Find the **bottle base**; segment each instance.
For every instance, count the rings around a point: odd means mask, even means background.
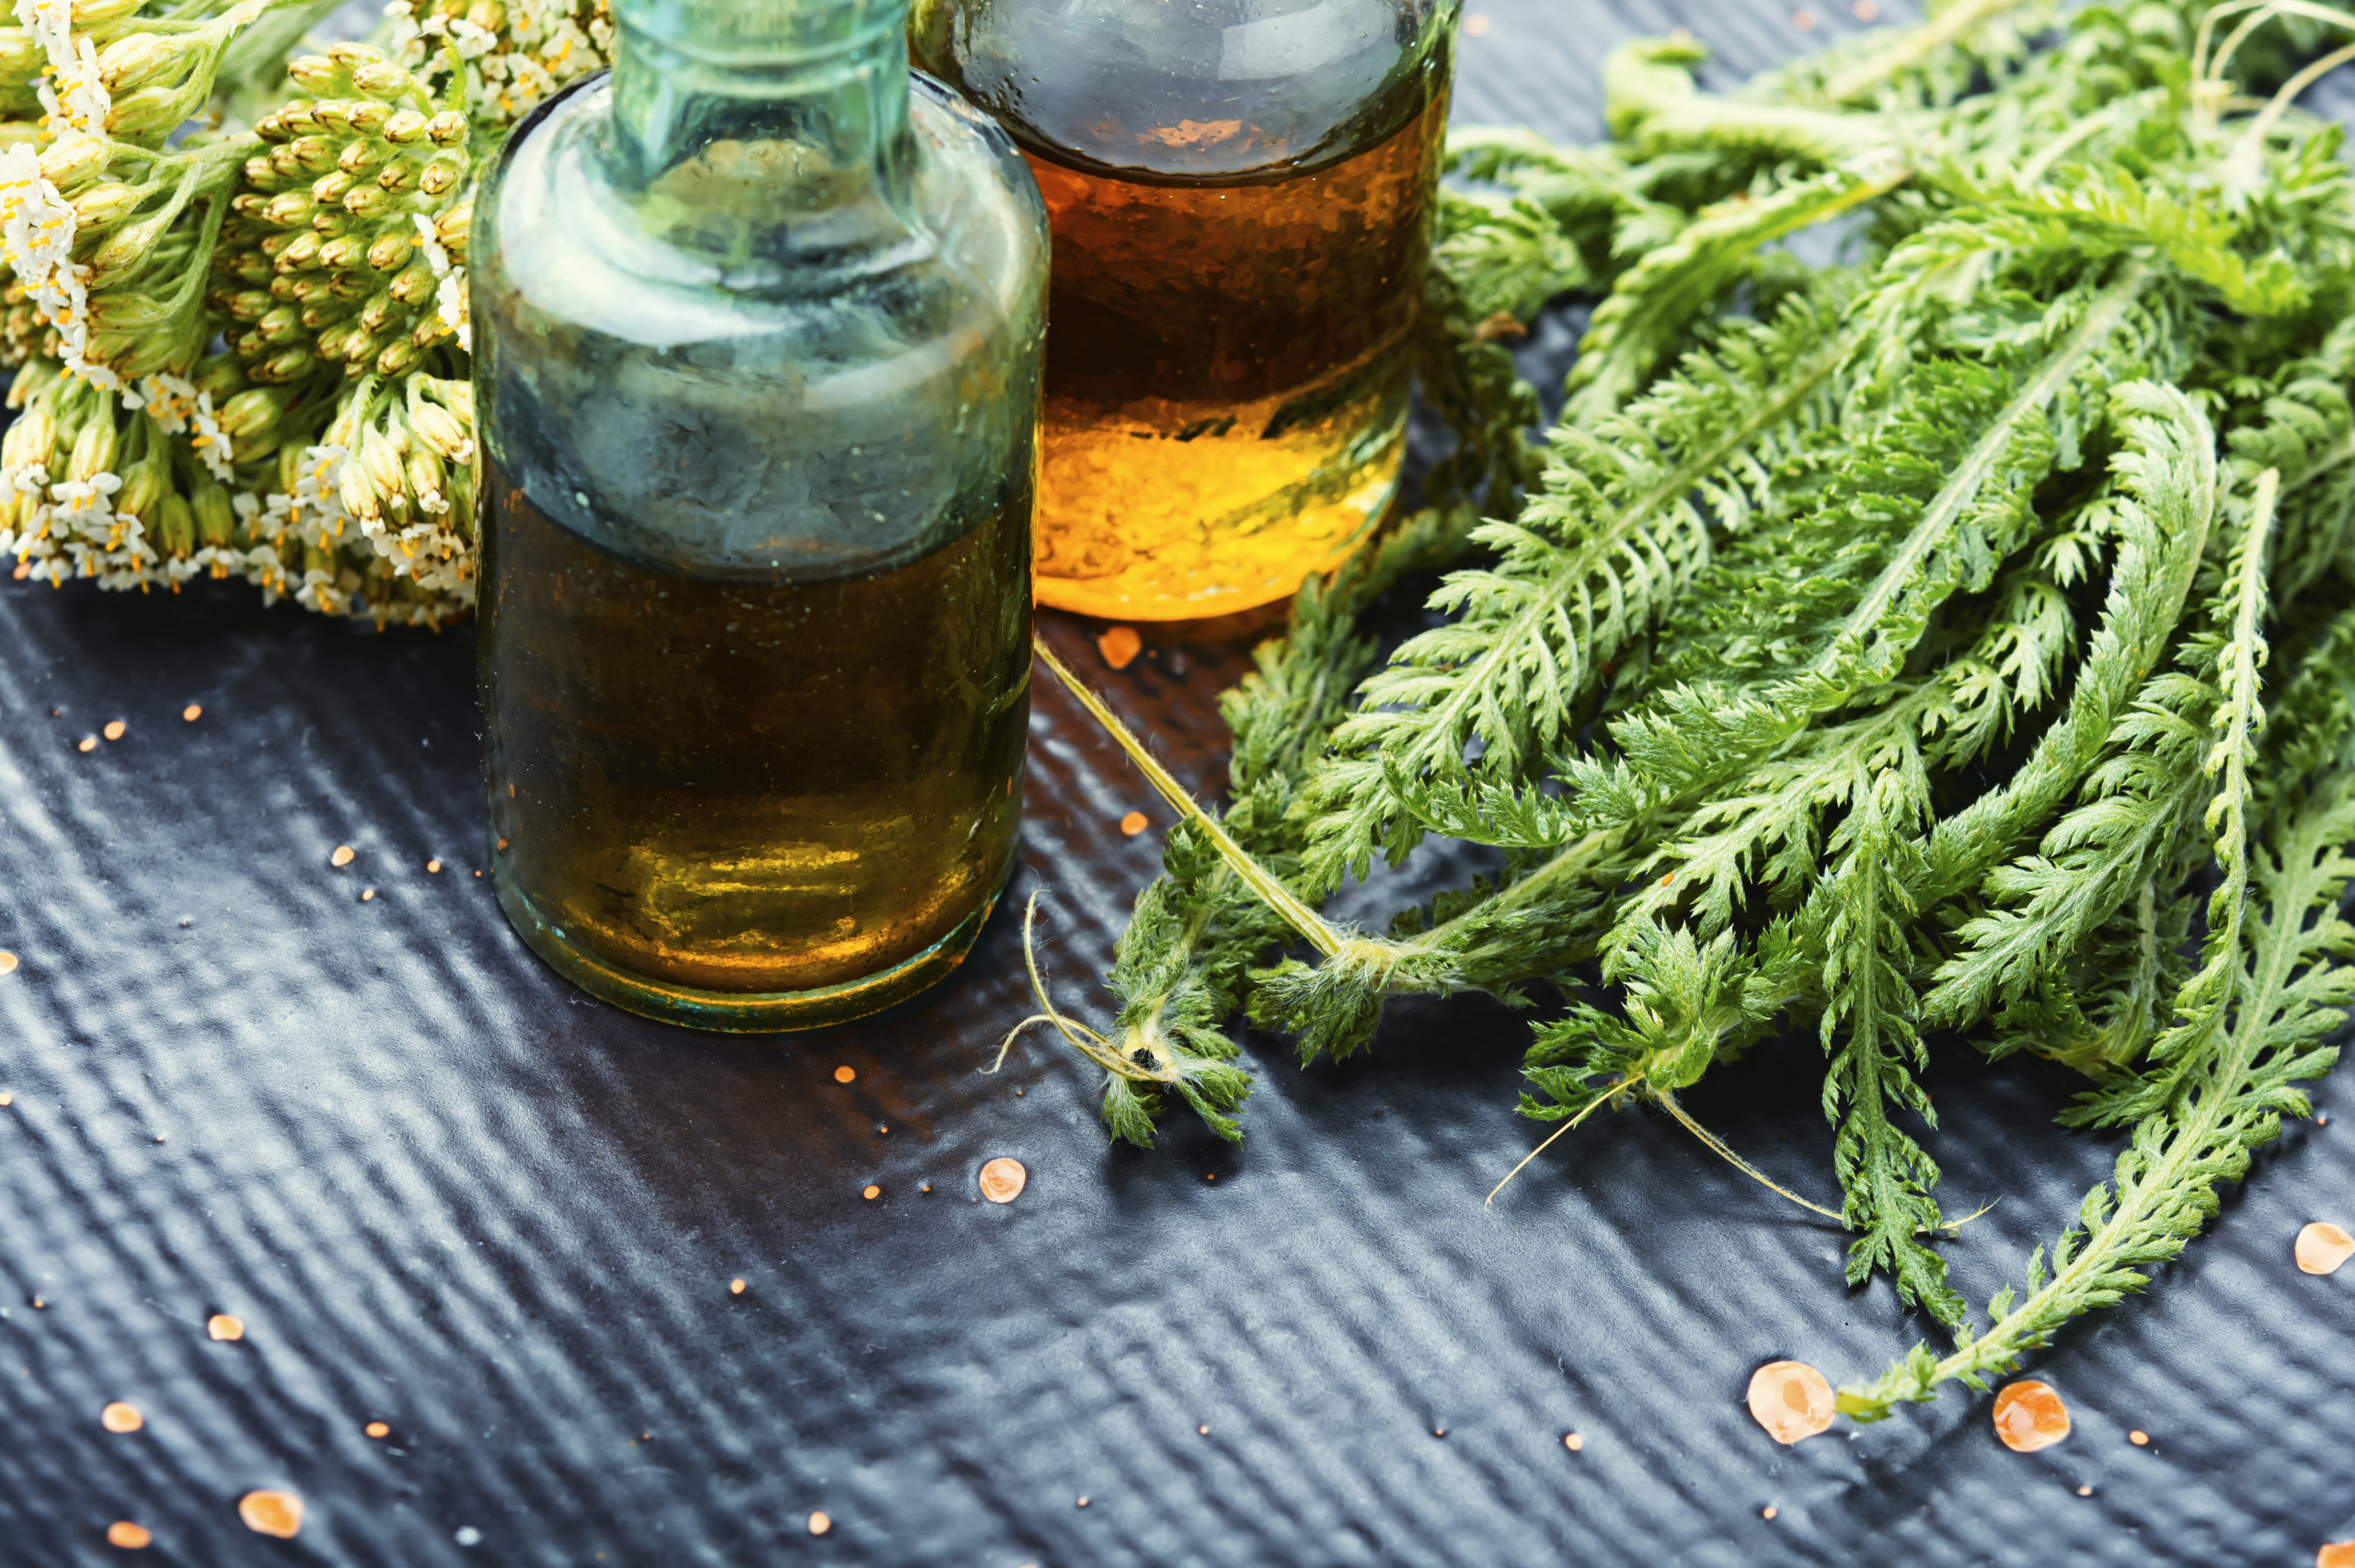
[[[502,875],[492,873],[498,899],[511,926],[534,953],[568,980],[603,1001],[657,1022],[713,1032],[746,1034],[806,1031],[848,1022],[879,1012],[931,988],[961,964],[990,916],[1014,870],[1011,855],[1005,870],[983,902],[939,941],[888,969],[855,980],[807,990],[761,993],[708,990],[666,982],[627,971],[570,939]]]

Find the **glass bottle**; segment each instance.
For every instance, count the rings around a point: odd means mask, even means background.
[[[1404,458],[1411,329],[1429,245],[1459,0],[915,0],[912,30],[917,62],[999,120],[1019,143],[1046,197],[1053,239],[1037,593],[1040,602],[1108,618],[1161,620],[1223,615],[1280,600],[1345,558],[1388,504]]]
[[[554,97],[516,130],[477,206],[471,305],[487,498],[479,678],[497,895],[525,942],[579,985],[625,1008],[686,1024],[741,1031],[808,1027],[864,1014],[920,990],[962,959],[1012,865],[1025,739],[1046,234],[1036,188],[1001,132],[907,65],[904,0],[615,0],[615,67]]]

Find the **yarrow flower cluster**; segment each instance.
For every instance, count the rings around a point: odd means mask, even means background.
[[[466,99],[478,120],[501,127],[520,120],[568,81],[612,64],[615,36],[607,0],[393,0],[385,8],[392,55],[415,71],[433,66],[445,47],[454,51],[465,74]]]

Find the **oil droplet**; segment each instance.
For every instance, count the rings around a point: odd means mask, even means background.
[[[381,1439],[389,1436],[390,1430],[388,1425],[381,1421],[372,1421],[363,1427],[364,1435],[373,1439]]]
[[[1027,1169],[1022,1163],[1009,1157],[999,1157],[987,1162],[979,1172],[978,1182],[982,1196],[991,1202],[1008,1205],[1018,1196],[1027,1185]]]
[[[191,703],[185,707],[182,714],[183,720],[187,722],[194,722],[201,716],[202,709],[201,705]]]
[[[1198,1425],[1198,1435],[1207,1436],[1210,1430],[1207,1425]]]
[[[2071,1419],[2066,1407],[2056,1391],[2044,1382],[2029,1379],[2008,1383],[1998,1392],[1993,1408],[1993,1421],[2000,1439],[2015,1452],[2032,1453],[2063,1440],[2071,1431]]]
[[[425,868],[429,874],[438,874],[442,869],[442,862],[436,858],[429,860]]]
[[[731,1294],[740,1295],[743,1293],[747,1288],[746,1281],[741,1277],[731,1278],[728,1288]]]
[[[1490,29],[1490,20],[1485,14],[1475,13],[1465,16],[1462,29],[1467,36],[1477,38],[1486,36]]]
[[[1120,823],[1120,831],[1127,836],[1136,836],[1144,831],[1149,825],[1149,819],[1143,812],[1132,810],[1123,816]]]
[[[925,1194],[930,1194],[932,1190],[931,1185],[928,1182],[921,1186],[920,1191]]]
[[[863,1196],[870,1201],[879,1198],[881,1192],[880,1186],[876,1185],[870,1185],[863,1189]]]
[[[210,1316],[206,1329],[211,1338],[216,1341],[235,1341],[242,1339],[245,1333],[245,1325],[239,1318],[225,1313]]]
[[[809,1516],[808,1524],[809,1532],[815,1537],[826,1534],[832,1528],[833,1522],[829,1515],[822,1511],[814,1511]]]
[[[1792,13],[1791,21],[1795,29],[1803,32],[1813,30],[1817,24],[1817,18],[1811,11],[1799,10]]]
[[[1089,1498],[1084,1494],[1076,1498],[1076,1506],[1083,1509],[1089,1505]]]
[[[1778,1509],[1775,1505],[1768,1505],[1762,1509],[1762,1517],[1766,1520],[1771,1521],[1778,1517]]]
[[[19,960],[17,955],[10,951],[0,950],[0,974],[13,973],[19,967]]]
[[[1879,10],[1876,0],[1856,0],[1852,9],[1855,17],[1858,21],[1870,22],[1878,17]]]
[[[0,1092],[0,1107],[7,1106],[13,1104],[13,1096],[11,1093],[6,1092]]]
[[[2343,1228],[2328,1222],[2315,1221],[2303,1227],[2297,1237],[2294,1249],[2297,1265],[2302,1271],[2314,1275],[2331,1275],[2355,1254],[2355,1239]]]
[[[1752,1415],[1780,1444],[1790,1445],[1829,1429],[1836,1410],[1830,1385],[1821,1371],[1807,1364],[1786,1360],[1770,1363],[1758,1368],[1748,1386],[1747,1402]]]
[[[833,1075],[836,1082],[846,1084],[855,1081],[856,1076],[855,1069],[848,1065],[843,1065],[836,1068]]]
[[[1583,1442],[1582,1435],[1574,1432],[1565,1436],[1564,1444],[1567,1449],[1572,1452],[1582,1451]]]
[[[106,1539],[109,1544],[119,1548],[132,1550],[144,1549],[153,1541],[151,1532],[136,1523],[125,1520],[119,1520],[109,1525],[106,1533]]]
[[[375,890],[372,887],[364,887],[360,896],[360,902],[372,901],[375,895]]]
[[[109,1433],[127,1434],[140,1430],[144,1425],[143,1414],[136,1407],[127,1402],[116,1402],[104,1406],[100,1415],[101,1425]]]
[[[2343,1540],[2326,1544],[2318,1550],[2315,1560],[2315,1568],[2355,1568],[2355,1540]]]
[[[273,1490],[258,1490],[247,1494],[237,1505],[240,1518],[252,1531],[281,1539],[293,1539],[300,1530],[304,1510],[303,1499],[291,1493]]]
[[[108,722],[103,727],[104,738],[109,741],[121,739],[126,732],[127,727],[124,721],[119,719]]]
[[[890,1129],[887,1124],[878,1124],[876,1129],[878,1135],[888,1135]]]
[[[1134,627],[1123,624],[1111,627],[1097,638],[1097,647],[1107,664],[1116,670],[1124,669],[1137,658],[1143,647],[1143,638]]]
[[[2148,1434],[2138,1429],[2129,1432],[2129,1441],[2138,1447],[2147,1446],[2151,1440]]]
[[[83,738],[77,744],[77,750],[85,754],[96,750],[98,743],[98,738],[95,735],[89,735]]]
[[[334,850],[330,856],[330,864],[339,867],[349,864],[356,856],[356,852],[350,845],[340,845]]]
[[[2081,1485],[2076,1490],[2076,1494],[2082,1497],[2090,1497],[2093,1494],[2093,1488],[2089,1485]]]

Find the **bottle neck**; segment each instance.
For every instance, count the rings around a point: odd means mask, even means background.
[[[913,158],[905,28],[909,0],[615,0],[618,40],[612,76],[612,176],[634,196],[667,195],[687,210],[726,207],[727,229],[786,228],[819,244],[856,243],[856,235],[891,226],[908,211]]]

